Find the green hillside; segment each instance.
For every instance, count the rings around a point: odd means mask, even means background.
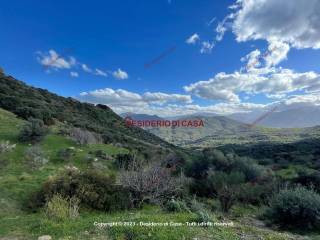
[[[317,239],[317,233],[320,208],[319,153],[318,129],[292,129],[286,133],[264,128],[251,128],[223,117],[209,117],[205,119],[205,128],[192,129],[192,134],[197,137],[211,138],[213,129],[219,148],[203,148],[204,144],[196,145],[198,150],[179,148],[142,129],[126,126],[122,119],[106,106],[82,103],[74,99],[60,97],[45,90],[34,88],[2,74],[0,80],[0,164],[0,239],[13,240],[44,239],[39,237],[49,235],[51,239],[102,239],[129,240],[152,239],[158,240],[203,239],[241,240],[252,239]],[[179,138],[187,139],[190,129],[176,128]],[[262,136],[268,136],[257,146],[243,143],[257,140]],[[270,202],[276,197],[280,198],[289,196],[289,202]],[[116,222],[126,225],[110,227],[106,225]],[[287,145],[276,145],[275,141],[287,141]],[[288,227],[302,228],[299,234]],[[309,139],[304,142],[293,142],[300,138]],[[279,187],[284,185],[290,187],[290,191]],[[169,224],[166,226],[149,226],[153,224]],[[300,226],[301,216],[306,223]],[[279,213],[283,208],[290,210]],[[303,214],[307,208],[307,217]],[[297,206],[303,210],[296,211]]]
[[[99,105],[95,106],[92,104],[82,103],[72,98],[65,98],[49,92],[47,90],[31,87],[17,80],[10,76],[6,76],[0,72],[0,107],[14,113],[19,117],[23,119],[33,118],[40,119],[46,124],[51,125],[59,122],[85,129],[101,134],[106,142],[120,142],[129,145],[149,145],[150,143],[155,146],[170,147],[170,145],[154,135],[135,127],[127,127],[121,117],[116,114],[108,107],[104,105]]]
[[[34,212],[27,210],[26,205],[31,193],[38,190],[44,182],[68,168],[75,168],[82,171],[88,169],[97,169],[105,174],[117,173],[113,162],[117,155],[127,153],[128,149],[116,147],[112,144],[101,144],[79,145],[70,139],[60,135],[58,126],[50,126],[50,133],[38,144],[42,150],[44,157],[50,161],[35,169],[31,169],[26,159],[26,151],[33,146],[18,142],[18,134],[25,121],[17,118],[14,114],[0,109],[0,143],[7,141],[15,145],[11,151],[1,153],[0,178],[0,239],[11,240],[15,239],[22,240],[38,239],[41,235],[49,235],[54,239],[169,239],[217,239],[221,240],[252,239],[268,239],[273,240],[304,239],[296,235],[282,232],[276,232],[265,227],[261,227],[261,223],[254,218],[259,212],[258,208],[252,206],[244,208],[243,206],[235,206],[232,211],[227,217],[219,213],[208,212],[209,216],[217,221],[232,221],[235,225],[231,227],[171,227],[166,228],[134,227],[120,227],[100,229],[94,226],[94,222],[138,221],[149,222],[179,222],[194,221],[197,215],[191,212],[184,212],[170,213],[155,205],[147,205],[142,208],[108,213],[84,208],[80,208],[80,216],[75,219],[59,221],[49,218],[44,208]],[[74,152],[67,160],[57,153],[66,149],[70,149]],[[111,158],[104,158],[99,157],[95,158],[97,152],[102,152]]]

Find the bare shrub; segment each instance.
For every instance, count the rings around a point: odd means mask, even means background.
[[[100,143],[102,142],[101,137],[99,134],[94,133],[87,130],[82,129],[78,128],[72,128],[69,133],[69,136],[80,145],[91,144],[95,144]]]
[[[171,169],[161,167],[158,163],[155,163],[144,167],[139,164],[135,158],[131,163],[126,169],[121,170],[119,180],[121,185],[130,190],[132,195],[133,205],[139,207],[142,203],[146,202],[157,203],[162,203],[174,196],[178,195],[182,191],[183,187],[183,177],[175,177],[171,176]]]
[[[34,146],[32,146],[26,149],[25,153],[25,157],[26,163],[31,169],[36,169],[44,165],[49,161],[45,156],[40,146],[36,145]]]
[[[10,142],[8,141],[2,141],[0,144],[0,154],[3,153],[8,152],[12,150],[16,147],[16,144],[10,144]]]

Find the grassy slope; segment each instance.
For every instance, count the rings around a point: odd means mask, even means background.
[[[66,122],[74,126],[87,129],[94,132],[109,135],[111,141],[125,143],[132,146],[139,145],[141,148],[144,144],[146,148],[150,148],[150,143],[152,144],[151,148],[157,149],[161,146],[168,149],[173,147],[173,146],[154,135],[135,127],[127,127],[121,117],[116,114],[108,107],[104,105],[96,105],[80,102],[75,99],[62,97],[43,89],[32,87],[10,76],[6,76],[0,73],[0,107],[6,110],[14,113],[21,118],[26,119],[31,117],[41,119],[45,122],[50,122],[58,120],[60,122]]]
[[[50,160],[48,164],[36,171],[28,170],[23,159],[24,152],[28,145],[18,143],[15,150],[2,156],[6,163],[0,167],[0,239],[35,239],[39,236],[49,234],[55,239],[131,239],[125,237],[132,236],[136,239],[195,239],[217,239],[221,240],[246,239],[278,239],[297,239],[291,235],[275,232],[268,229],[255,227],[252,223],[248,224],[243,220],[256,213],[256,209],[245,209],[241,207],[234,208],[233,212],[228,219],[235,222],[235,227],[211,227],[207,228],[199,227],[166,227],[159,228],[133,227],[119,227],[104,229],[99,229],[92,224],[96,222],[126,221],[181,222],[191,221],[196,217],[192,213],[181,213],[169,214],[155,206],[147,206],[140,210],[133,210],[129,212],[118,212],[110,214],[81,209],[79,218],[72,221],[58,222],[48,219],[42,211],[35,213],[28,213],[23,210],[24,203],[30,192],[38,188],[48,177],[57,173],[67,164],[71,164],[81,169],[85,168],[86,164],[82,160],[88,152],[97,149],[102,149],[111,155],[126,151],[126,149],[113,147],[112,145],[95,145],[80,147],[70,140],[55,134],[54,130],[40,144]],[[23,121],[16,118],[13,114],[0,109],[0,141],[9,139],[11,143],[17,143],[17,134]],[[56,154],[58,150],[74,146],[77,150],[76,156],[66,163],[56,158]],[[221,218],[218,213],[210,213],[213,219]],[[112,167],[106,162],[106,172],[112,171]]]

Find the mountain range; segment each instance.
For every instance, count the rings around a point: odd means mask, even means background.
[[[245,119],[247,123],[235,120],[225,116],[216,116],[188,115],[181,117],[176,117],[175,120],[193,120],[200,119],[204,122],[204,126],[196,128],[188,127],[146,127],[145,130],[175,145],[186,147],[207,147],[218,146],[226,144],[243,143],[272,142],[293,142],[305,138],[310,138],[320,135],[320,127],[292,128],[279,128],[282,124],[275,122],[269,125],[276,127],[251,126],[249,123],[253,122],[256,118],[260,117],[264,113],[260,113],[255,116],[246,115],[242,116],[241,114],[232,116],[235,118],[235,116],[243,121]],[[163,120],[165,119],[155,115],[139,114],[131,114],[122,115],[125,116],[129,116],[133,119],[138,120]],[[286,116],[285,113],[277,113],[275,116]],[[282,121],[286,120],[289,121],[289,115],[288,118],[284,117]],[[305,114],[300,118],[302,121]],[[274,116],[271,119],[276,119]]]
[[[263,119],[260,122],[256,123],[261,126],[277,128],[298,128],[311,127],[315,126],[320,125],[320,107],[314,106],[308,106],[306,107],[302,107],[291,109],[280,111],[275,111],[269,114]],[[234,120],[240,121],[247,124],[252,122],[260,116],[264,114],[263,112],[259,111],[260,112],[255,111],[250,113],[240,113],[229,115],[228,117]]]

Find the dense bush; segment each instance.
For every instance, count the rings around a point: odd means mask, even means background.
[[[40,190],[31,196],[28,205],[32,210],[36,210],[37,208],[41,207],[56,194],[60,194],[63,198],[70,198],[75,197],[79,199],[81,204],[94,209],[109,211],[120,209],[126,209],[131,207],[131,202],[130,193],[120,185],[115,184],[115,178],[111,176],[106,176],[94,171],[89,171],[81,172],[76,169],[68,169],[63,173],[55,177],[51,178],[46,182],[45,182]]]
[[[42,120],[36,119],[29,119],[29,120],[22,128],[19,135],[19,140],[23,142],[37,142],[41,140],[48,132],[48,130],[45,126]]]
[[[265,168],[257,164],[251,160],[247,158],[238,158],[234,164],[233,169],[243,173],[245,175],[246,181],[257,181],[260,176],[262,176],[264,169]]]
[[[256,205],[267,204],[275,191],[276,191],[277,186],[277,182],[275,181],[271,181],[266,183],[260,184],[250,183],[242,184],[241,187],[238,197],[238,201],[243,202],[241,203]]]
[[[320,197],[317,193],[312,190],[307,189],[303,187],[297,187],[293,189],[286,189],[281,191],[276,195],[275,195],[270,204],[270,208],[268,210],[266,214],[267,218],[271,220],[273,223],[278,224],[282,227],[286,228],[305,229],[320,229]]]
[[[167,202],[164,206],[167,211],[170,212],[176,212],[189,211],[189,210],[185,202],[180,200],[177,200],[173,198]]]
[[[114,163],[116,167],[120,169],[122,168],[127,170],[131,164],[135,161],[137,161],[135,155],[130,153],[121,153],[116,155]]]

